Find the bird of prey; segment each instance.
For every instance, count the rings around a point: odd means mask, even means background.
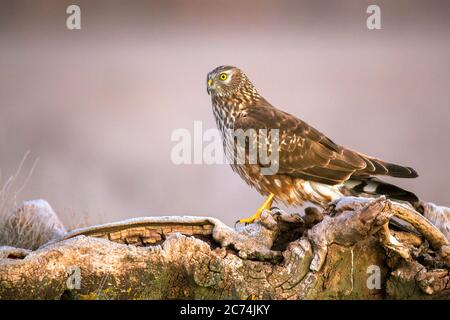
[[[322,133],[298,118],[274,107],[263,97],[258,92],[246,75],[238,68],[231,66],[219,66],[207,74],[207,91],[211,96],[213,113],[219,130],[221,131],[225,150],[236,147],[235,136],[229,132],[252,130],[278,130],[278,142],[276,146],[271,145],[271,140],[263,139],[264,142],[248,139],[245,143],[245,162],[230,161],[233,171],[237,172],[249,185],[256,188],[262,196],[267,196],[266,200],[253,216],[237,221],[243,223],[251,223],[260,218],[262,212],[270,209],[274,200],[289,205],[301,205],[306,201],[325,207],[328,203],[345,195],[382,195],[414,204],[418,202],[417,196],[410,192],[380,180],[376,176],[388,176],[402,178],[414,178],[418,176],[417,172],[412,168],[387,162],[338,145]],[[250,145],[257,144],[260,148],[263,143],[268,145],[269,152],[274,152],[274,147],[278,151],[277,164],[278,170],[273,174],[262,174],[261,169],[268,166],[258,159],[252,163],[248,162]],[[236,150],[231,150],[232,156],[236,157]]]

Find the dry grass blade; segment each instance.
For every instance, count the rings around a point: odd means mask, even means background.
[[[23,180],[21,178],[23,169],[29,156],[30,152],[26,152],[14,174],[7,179],[3,184],[0,190],[0,245],[7,245],[30,249],[35,249],[38,244],[42,242],[42,229],[44,225],[42,221],[37,221],[26,209],[16,210],[18,197],[29,181],[38,162],[38,158],[34,161],[28,173]],[[2,181],[2,176],[0,173],[0,184]]]

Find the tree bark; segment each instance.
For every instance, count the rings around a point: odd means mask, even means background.
[[[0,247],[0,299],[271,299],[450,299],[450,248],[448,239],[449,213],[447,208],[423,203],[424,216],[407,205],[393,202],[382,197],[375,199],[346,197],[331,205],[323,212],[315,208],[307,208],[303,214],[288,214],[282,211],[264,212],[261,221],[236,229],[230,228],[217,219],[205,217],[151,217],[134,219],[76,230],[42,245],[35,251],[12,247]],[[404,226],[414,231],[401,231],[387,226],[394,217],[408,223]],[[27,205],[39,206],[28,201]]]

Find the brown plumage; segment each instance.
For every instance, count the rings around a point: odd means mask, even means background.
[[[235,152],[236,145],[230,132],[239,129],[246,130],[279,129],[279,168],[275,175],[264,175],[259,171],[264,166],[259,162],[252,164],[247,162],[243,164],[231,163],[232,168],[250,185],[254,187],[263,195],[275,194],[275,199],[286,204],[300,205],[306,200],[322,206],[331,201],[345,194],[383,194],[396,199],[417,202],[417,197],[412,193],[374,178],[383,175],[402,178],[413,178],[418,176],[414,169],[386,162],[343,147],[335,143],[323,134],[303,121],[274,107],[261,96],[246,76],[240,69],[229,66],[221,66],[208,73],[208,91],[211,95],[213,110],[217,125],[223,136],[225,150]],[[261,147],[261,141],[253,140],[244,148],[249,148],[250,144],[257,144]],[[269,144],[269,151],[273,147]]]

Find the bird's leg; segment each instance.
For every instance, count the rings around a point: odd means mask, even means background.
[[[238,220],[236,223],[241,223],[248,224],[252,223],[257,220],[260,220],[262,212],[265,210],[270,210],[271,206],[272,208],[274,194],[271,193],[254,215],[248,218]]]

